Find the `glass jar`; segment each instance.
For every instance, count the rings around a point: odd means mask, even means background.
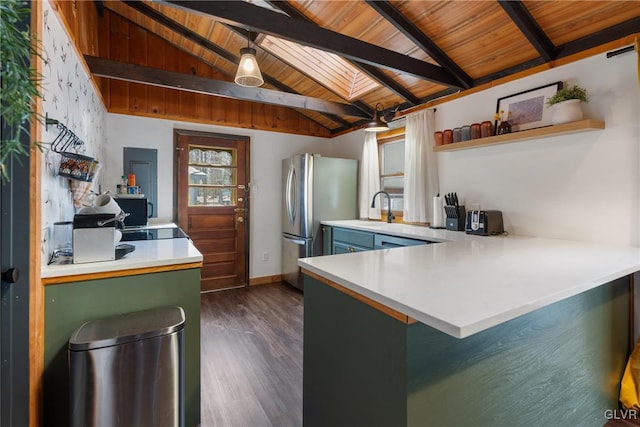
[[[497,134],[498,135],[507,134],[512,132],[512,128],[510,123],[507,121],[503,121],[498,125]]]

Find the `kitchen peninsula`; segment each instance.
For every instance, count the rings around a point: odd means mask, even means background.
[[[397,224],[368,223],[363,221],[330,221],[326,225],[441,243],[302,259],[298,262],[305,274],[304,365],[304,421],[306,425],[603,425],[605,409],[616,409],[619,384],[630,348],[629,324],[632,275],[640,270],[640,248],[527,237],[483,237]]]
[[[186,425],[197,425],[200,421],[200,270],[202,263],[202,256],[189,238],[174,238],[172,239],[146,240],[126,242],[135,246],[135,250],[119,260],[89,263],[46,266],[42,268],[42,281],[45,286],[45,328],[44,417],[49,425],[69,425],[69,392],[67,350],[69,336],[84,322],[114,315],[160,307],[181,306],[185,314],[185,411]]]

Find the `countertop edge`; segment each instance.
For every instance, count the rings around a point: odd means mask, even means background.
[[[408,306],[379,293],[358,285],[350,281],[300,260],[299,265],[303,268],[313,273],[370,299],[391,309],[399,312],[424,324],[459,339],[465,338],[539,309],[598,287],[617,279],[636,273],[640,266],[630,267],[592,280],[585,283],[579,284],[564,291],[552,294],[545,298],[512,309],[470,324],[456,325]]]
[[[142,271],[167,271],[187,268],[191,268],[195,265],[202,265],[203,257],[190,239],[179,238],[174,239],[148,240],[127,242],[136,246],[136,250],[126,255],[122,259],[116,260],[76,264],[56,265],[47,265],[41,267],[41,282],[45,284],[60,283],[60,278],[64,278],[68,281],[85,280],[76,278],[79,276],[88,277],[94,275],[108,278],[110,274],[114,277],[138,274]]]

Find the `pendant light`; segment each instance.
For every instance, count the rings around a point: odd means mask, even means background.
[[[369,132],[380,132],[389,130],[388,124],[384,122],[380,119],[383,115],[383,105],[379,102],[376,106],[376,110],[374,113],[373,120],[364,125],[364,131]]]
[[[256,50],[249,46],[250,38],[250,31],[248,33],[247,47],[241,48],[240,52],[241,56],[236,75],[234,80],[236,84],[247,87],[260,87],[264,82],[263,78],[256,59]]]

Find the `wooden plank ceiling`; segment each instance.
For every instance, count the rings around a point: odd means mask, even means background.
[[[213,68],[224,81],[213,79],[208,83],[196,80],[197,76],[160,74],[157,70],[119,66],[108,58],[88,58],[89,67],[95,75],[190,90],[189,85],[180,83],[181,79],[195,78],[189,84],[198,88],[200,93],[218,94],[225,97],[294,108],[330,133],[338,133],[361,125],[373,114],[376,104],[382,104],[390,121],[394,110],[402,110],[471,88],[616,41],[626,40],[640,34],[640,1],[420,1],[404,0],[382,1],[329,1],[325,0],[275,1],[255,0],[251,3],[240,1],[112,1],[96,2],[100,14],[104,9],[155,35]],[[284,54],[271,53],[260,46],[266,34],[339,55],[373,80],[369,90],[350,100],[344,91],[332,90],[326,79],[332,78],[329,72],[321,77],[306,74],[283,59]],[[247,46],[247,37],[251,38],[265,82],[262,88],[242,88],[233,84],[240,48]]]

